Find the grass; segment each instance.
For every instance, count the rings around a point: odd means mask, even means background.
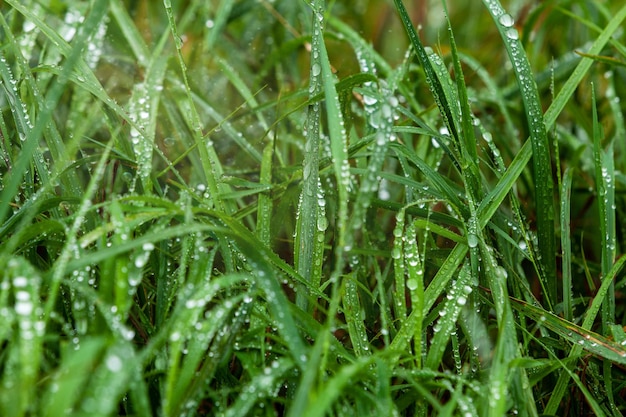
[[[446,2],[358,1],[351,3],[312,0],[307,2],[166,0],[162,2],[110,0],[52,2],[7,0],[0,7],[0,134],[0,413],[4,416],[114,415],[205,416],[355,416],[474,416],[621,416],[626,408],[626,317],[624,305],[626,226],[626,150],[624,118],[626,43],[623,30],[626,6],[597,2]]]

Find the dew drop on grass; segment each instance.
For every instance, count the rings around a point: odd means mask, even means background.
[[[367,106],[372,106],[376,104],[378,100],[374,97],[368,95],[364,95],[363,98],[363,103]],[[367,109],[366,110],[367,112]]]
[[[514,23],[514,18],[513,20],[512,16],[507,13],[500,15],[499,19],[498,19],[501,25],[508,28],[512,27]]]
[[[17,288],[26,287],[28,283],[28,279],[26,277],[22,276],[18,276],[13,279],[13,286]]]
[[[418,282],[414,279],[408,279],[406,283],[408,289],[412,291],[416,290],[418,286]]]
[[[472,233],[470,233],[467,237],[468,246],[471,248],[473,248],[477,247],[478,243],[478,238],[476,234]]]
[[[505,33],[508,38],[512,40],[516,40],[519,39],[519,34],[517,30],[515,28],[511,27],[512,28],[508,28]]]
[[[109,370],[114,373],[121,371],[123,367],[123,363],[121,359],[117,356],[116,355],[112,355],[106,358],[106,365]]]
[[[313,76],[318,76],[321,72],[321,67],[318,63],[314,63],[312,66],[311,71]]]
[[[35,29],[36,27],[36,25],[32,22],[28,20],[25,20],[23,24],[23,31],[25,32],[29,32]]]

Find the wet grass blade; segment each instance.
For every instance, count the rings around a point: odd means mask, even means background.
[[[306,139],[302,175],[302,189],[299,202],[294,239],[294,255],[296,271],[306,280],[318,287],[320,282],[312,282],[313,278],[320,275],[314,269],[320,269],[319,265],[315,266],[313,261],[315,257],[316,243],[320,234],[317,226],[320,207],[318,202],[319,186],[320,181],[319,172],[321,137],[321,105],[318,101],[308,105],[306,124]],[[322,69],[321,45],[324,41],[322,36],[323,26],[319,18],[322,12],[318,6],[313,6],[312,29],[315,34],[311,40],[311,54],[309,84],[309,99],[323,92],[323,82],[320,76]],[[308,304],[306,288],[301,288],[297,296],[297,305],[306,310],[311,311],[313,307]]]
[[[572,321],[573,315],[572,273],[571,269],[572,257],[572,245],[570,233],[571,191],[574,170],[568,167],[563,175],[561,193],[561,242],[562,254],[563,306],[564,316],[566,320]]]
[[[506,197],[532,156],[532,150],[530,141],[526,141],[494,188],[481,202],[478,208],[478,214],[481,227],[485,226]],[[580,62],[557,95],[544,116],[546,130],[552,128],[561,113],[574,92],[585,76],[594,61],[583,57]],[[599,53],[604,47],[626,17],[626,6],[619,10],[609,22],[590,48],[589,53]]]
[[[470,271],[469,264],[465,263],[461,269],[456,280],[452,283],[448,292],[444,306],[439,313],[439,317],[436,321],[433,327],[434,336],[432,339],[425,362],[425,367],[435,370],[439,369],[445,351],[450,341],[451,334],[456,332],[456,323],[463,307],[467,300],[467,295],[466,287],[470,282]]]
[[[348,223],[348,188],[350,184],[350,166],[348,162],[347,141],[347,136],[339,98],[322,31],[320,26],[319,30],[313,29],[313,48],[318,45],[320,58],[319,62],[320,68],[312,66],[312,73],[321,73],[323,89],[325,95],[326,113],[330,143],[332,163],[337,189],[337,198],[338,210],[336,224],[338,234],[336,246],[336,257],[339,264],[335,267],[336,273],[340,272],[343,261],[343,252],[352,249],[347,245]],[[323,20],[322,10],[314,9],[315,18],[322,24]]]
[[[450,105],[447,100],[444,90],[430,61],[427,53],[417,33],[402,1],[403,0],[393,0],[407,34],[425,74],[431,92],[436,102],[445,124],[456,143],[459,141],[459,137]]]
[[[50,36],[57,40],[57,44],[66,46],[63,51],[67,56],[62,68],[61,75],[48,90],[45,100],[46,105],[40,109],[39,115],[32,128],[26,134],[20,154],[14,163],[12,169],[3,182],[4,187],[0,196],[0,222],[4,222],[9,209],[8,202],[12,200],[27,169],[31,158],[39,141],[52,117],[52,113],[64,90],[70,76],[74,72],[80,61],[86,47],[86,43],[106,14],[108,7],[108,1],[99,0],[95,2],[83,24],[83,29],[78,34],[71,47],[57,34],[51,31]],[[38,17],[34,15],[25,7],[12,0],[8,0],[8,4],[30,19],[34,20],[43,28],[47,27]]]
[[[531,68],[512,17],[503,9],[498,0],[484,0],[485,6],[489,11],[498,27],[516,76],[524,105],[529,126],[530,140],[532,147],[536,214],[537,218],[538,258],[542,273],[542,284],[546,292],[548,305],[554,305],[558,302],[556,292],[555,229],[554,198],[551,156],[549,143],[541,104]]]
[[[164,5],[168,19],[169,30],[172,35],[174,42],[179,65],[181,70],[187,101],[185,106],[187,110],[183,112],[188,118],[194,142],[198,149],[202,163],[203,171],[212,200],[215,207],[220,210],[225,210],[226,206],[220,197],[220,191],[217,180],[216,173],[222,171],[221,163],[217,157],[210,141],[206,140],[203,135],[203,127],[197,109],[195,105],[188,79],[187,68],[182,53],[182,41],[179,35],[174,14],[172,10],[171,0],[164,0]]]

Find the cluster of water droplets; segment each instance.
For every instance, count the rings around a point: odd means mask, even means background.
[[[450,337],[453,345],[453,351],[458,349],[458,341],[456,337],[457,327],[457,323],[462,310],[467,304],[469,295],[471,294],[473,289],[470,285],[471,281],[471,276],[469,264],[467,262],[462,268],[457,278],[451,282],[449,289],[446,295],[446,300],[439,310],[439,316],[436,320],[432,328],[434,335],[432,342],[432,349],[435,344],[439,344],[439,349],[443,348],[441,344],[445,341],[447,337]],[[460,353],[456,351],[455,365],[458,374],[462,372],[462,363],[460,357]]]
[[[64,24],[58,30],[59,33],[64,40],[69,43],[73,39],[77,32],[79,25],[84,21],[84,17],[78,9],[74,8],[69,8],[64,17]]]
[[[39,33],[36,29],[36,24],[32,21],[28,19],[25,19],[22,25],[22,31],[16,39],[20,46],[20,50],[23,55],[28,58],[30,57],[35,47],[37,38]],[[30,5],[32,14],[36,16],[42,16],[43,14],[42,7],[37,1]]]
[[[15,317],[18,322],[20,337],[24,342],[32,341],[33,339],[42,337],[46,325],[41,320],[42,311],[39,299],[39,288],[41,284],[41,279],[39,275],[34,272],[30,265],[26,265],[26,261],[22,259],[13,259],[8,262],[9,277],[12,277],[11,282],[15,300],[14,309]],[[6,290],[8,281],[3,281],[2,286],[2,291]],[[19,272],[28,272],[28,276],[22,275]],[[8,315],[4,310],[2,316]]]
[[[380,189],[381,178],[379,174],[383,166],[386,156],[389,143],[396,139],[393,129],[394,121],[398,119],[397,108],[400,100],[394,95],[395,85],[389,85],[384,79],[379,79],[377,83],[366,81],[360,91],[362,95],[364,114],[374,138],[370,146],[371,152],[367,166],[367,171],[362,179],[352,225],[356,230],[361,227],[366,209],[369,205],[374,192],[378,191],[379,197],[386,199],[390,198],[387,188]],[[375,64],[369,51],[360,47],[355,49],[361,72],[377,76]]]
[[[449,137],[450,134],[448,126],[450,126],[458,132],[461,128],[455,122],[462,119],[462,115],[461,108],[456,89],[456,85],[452,79],[445,63],[439,55],[427,46],[425,49],[429,60],[435,73],[437,78],[442,86],[443,91],[448,107],[451,111],[452,120],[448,120],[446,113],[442,112],[445,124],[438,130],[443,137]],[[441,101],[440,97],[436,95],[436,100]]]
[[[18,128],[18,136],[21,142],[25,141],[29,132],[34,128],[30,118],[26,104],[20,98],[20,94],[17,87],[18,83],[4,55],[0,54],[0,65],[3,67],[1,73],[0,83],[5,86],[3,97],[9,101],[11,112]]]
[[[147,137],[146,131],[148,130],[151,112],[152,111],[149,100],[150,94],[144,83],[138,83],[134,85],[132,98],[130,102],[128,111],[129,117],[135,125],[130,127],[130,136],[131,142],[138,164],[138,173],[140,178],[144,184],[149,181],[150,174],[152,169],[153,138]]]
[[[105,42],[105,37],[107,32],[109,20],[108,16],[106,14],[99,24],[94,34],[90,38],[88,42],[85,54],[85,61],[91,70],[95,70],[103,53],[103,50]]]

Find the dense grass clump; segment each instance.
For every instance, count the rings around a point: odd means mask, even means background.
[[[0,416],[248,416],[505,416],[620,416],[626,409],[625,255],[626,239],[626,135],[622,97],[626,97],[626,5],[596,1],[420,2],[357,0],[349,2],[246,0],[79,0],[75,1],[5,0],[0,12]]]

